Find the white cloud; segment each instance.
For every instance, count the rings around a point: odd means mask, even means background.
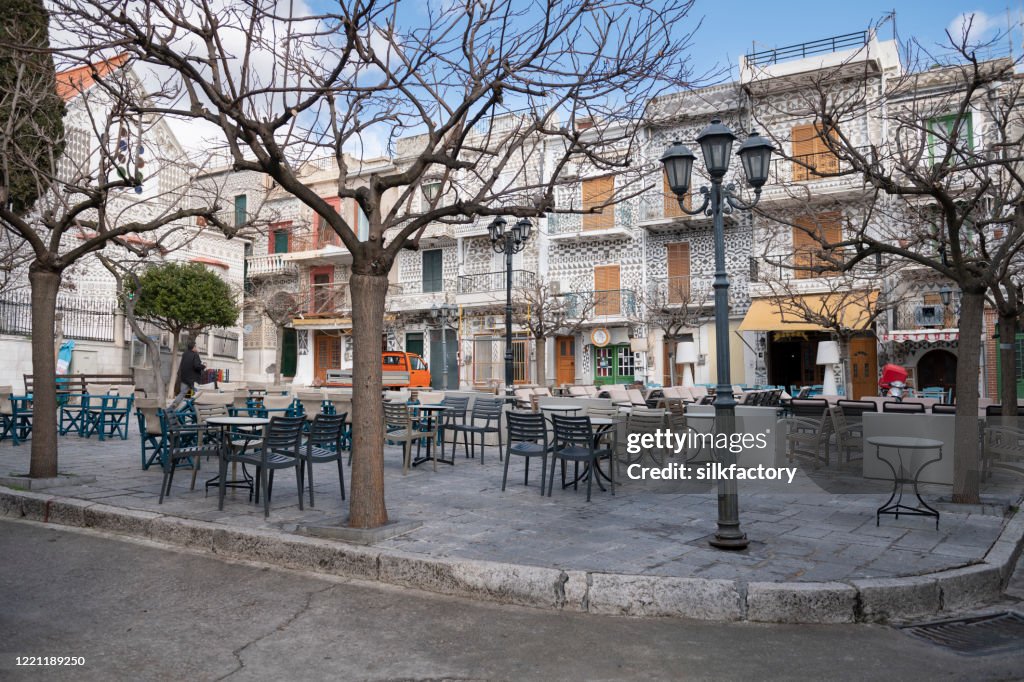
[[[991,33],[997,31],[1001,25],[998,19],[979,10],[975,10],[960,14],[951,21],[947,29],[954,40],[959,41],[967,34],[968,43],[977,43],[991,37]]]

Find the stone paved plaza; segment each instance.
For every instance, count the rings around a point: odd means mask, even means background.
[[[536,471],[531,469],[531,485],[523,487],[522,461],[514,458],[507,491],[500,491],[502,468],[495,448],[488,448],[485,466],[458,453],[455,466],[439,465],[436,474],[427,463],[402,476],[400,450],[389,446],[385,454],[387,504],[391,519],[421,521],[419,529],[376,545],[437,557],[489,560],[571,570],[646,575],[735,579],[747,581],[826,581],[911,575],[972,564],[980,560],[1003,528],[1005,507],[1021,503],[1020,479],[994,477],[985,497],[1004,503],[968,508],[939,503],[949,487],[922,486],[924,497],[943,512],[938,531],[932,518],[883,516],[880,528],[875,525],[875,509],[886,501],[892,483],[861,480],[857,461],[846,472],[801,470],[792,486],[757,491],[741,485],[740,509],[743,527],[753,542],[745,552],[721,552],[708,547],[707,537],[714,532],[717,500],[712,484],[658,492],[631,481],[620,484],[614,497],[595,488],[589,505],[582,487],[577,491],[556,489],[551,497],[540,497]],[[330,523],[347,513],[338,491],[334,464],[315,467],[316,510],[298,508],[294,477],[289,471],[277,471],[269,521],[243,491],[229,491],[223,512],[217,510],[216,489],[189,491],[190,470],[178,470],[171,495],[159,506],[157,500],[162,472],[157,467],[141,470],[138,437],[133,432],[127,441],[61,437],[60,472],[96,476],[93,484],[45,489],[45,493],[229,525],[292,532],[300,524]],[[8,441],[0,445],[0,473],[24,473],[28,469],[29,445],[15,447]],[[214,474],[216,463],[209,461],[199,473],[200,482]]]

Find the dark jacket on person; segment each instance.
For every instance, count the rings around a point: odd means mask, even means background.
[[[186,349],[183,354],[178,373],[179,382],[184,383],[191,387],[201,378],[205,366],[201,361],[198,353],[193,350]]]

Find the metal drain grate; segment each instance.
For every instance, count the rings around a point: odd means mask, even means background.
[[[905,632],[963,655],[974,656],[986,655],[1004,650],[1020,650],[1024,643],[1024,616],[1015,612],[1005,612],[978,617],[955,619],[902,627]]]

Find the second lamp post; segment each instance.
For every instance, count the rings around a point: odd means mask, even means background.
[[[514,389],[513,347],[512,342],[512,269],[513,255],[524,249],[532,231],[532,223],[524,217],[514,224],[510,229],[506,230],[507,221],[499,216],[492,221],[488,228],[493,250],[497,253],[505,253],[506,295],[505,324],[505,351],[504,355],[505,383],[506,396],[512,397]]]
[[[723,186],[723,179],[729,167],[732,146],[737,137],[716,117],[697,137],[711,183],[711,188],[701,187],[704,200],[700,207],[691,211],[686,208],[684,201],[690,187],[690,178],[695,156],[689,148],[676,141],[661,158],[669,186],[677,198],[681,209],[689,215],[708,214],[713,220],[715,263],[714,298],[716,342],[717,384],[715,395],[715,432],[731,436],[735,430],[735,402],[730,374],[728,279],[725,261],[724,214],[734,209],[751,210],[759,201],[762,186],[767,182],[770,158],[774,147],[768,140],[754,132],[742,143],[738,151],[747,181],[755,193],[754,201],[747,205],[736,195],[733,185]],[[735,480],[722,479],[718,481],[718,529],[710,544],[719,549],[744,549],[749,544],[746,535],[740,528],[737,485]],[[727,465],[735,456],[727,447],[718,449],[716,460]]]

